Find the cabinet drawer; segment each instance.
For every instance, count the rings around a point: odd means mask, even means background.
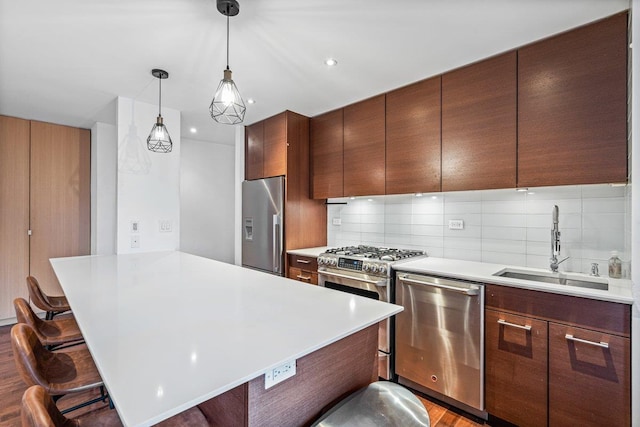
[[[316,272],[312,272],[307,270],[303,270],[295,267],[289,267],[289,278],[300,281],[306,283],[317,285],[318,283],[318,276]]]
[[[487,284],[485,290],[485,299],[486,307],[504,311],[513,312],[551,321],[585,327],[591,329],[626,337],[630,337],[631,319],[631,306],[627,304],[608,302],[585,298],[517,288],[513,287]]]
[[[303,256],[299,255],[295,255],[289,254],[289,266],[313,272],[317,272],[317,258],[313,257]]]
[[[550,322],[549,329],[549,420],[550,426],[575,425],[576,420],[580,420],[580,426],[630,426],[630,339]]]
[[[486,409],[490,414],[520,426],[546,426],[547,418],[547,322],[531,318],[486,309],[485,324],[485,347],[486,361],[485,384]]]

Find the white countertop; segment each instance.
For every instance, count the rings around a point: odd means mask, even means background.
[[[325,251],[331,247],[325,246],[322,247],[306,248],[290,250],[287,251],[288,255],[289,254],[304,256],[313,257],[317,258],[321,253],[327,252]]]
[[[51,259],[52,264],[100,372],[124,424],[128,426],[152,425],[259,376],[289,360],[297,359],[401,311],[401,307],[316,286],[305,285],[295,281],[179,252],[157,252],[123,255],[78,257]]]
[[[506,268],[510,268],[538,272],[548,273],[548,270],[537,269],[497,264],[428,257],[422,259],[409,261],[394,265],[394,270],[417,273],[430,274],[486,283],[511,286],[521,288],[548,292],[613,302],[629,304],[633,304],[632,285],[630,280],[606,278],[610,284],[608,291],[569,286],[494,276],[492,275]],[[588,278],[591,276],[575,273],[570,273]]]

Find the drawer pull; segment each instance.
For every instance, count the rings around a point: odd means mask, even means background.
[[[524,330],[529,331],[532,329],[531,325],[520,325],[508,322],[502,319],[500,319],[496,322],[499,324],[506,326],[514,327],[515,328]]]
[[[309,260],[297,259],[297,263],[308,264],[311,262]]]
[[[303,275],[297,275],[296,277],[299,279],[309,281],[311,280],[311,277],[301,276]]]
[[[570,334],[566,334],[565,337],[566,340],[578,342],[586,344],[609,349],[609,344],[605,342],[596,342],[577,338]]]

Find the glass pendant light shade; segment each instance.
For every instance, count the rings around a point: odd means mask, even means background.
[[[151,151],[159,153],[168,153],[172,151],[172,141],[168,132],[165,126],[164,126],[162,117],[158,115],[157,121],[154,125],[147,139],[147,148]]]
[[[216,122],[224,124],[237,124],[243,122],[246,109],[244,102],[232,78],[231,70],[227,69],[224,72],[224,76],[217,89],[209,109],[211,116]]]
[[[161,115],[161,81],[168,78],[169,75],[166,71],[158,69],[152,69],[152,75],[159,79],[159,111],[156,123],[154,125],[147,139],[147,147],[149,151],[160,153],[168,153],[172,151],[172,141],[166,128],[163,123],[163,119]]]
[[[245,104],[232,78],[232,73],[229,67],[229,16],[236,16],[239,12],[239,5],[237,0],[217,0],[217,8],[220,13],[227,17],[227,33],[226,38],[227,44],[226,48],[227,60],[227,64],[223,78],[219,84],[209,108],[211,117],[218,123],[232,125],[242,123],[244,119],[246,108]]]

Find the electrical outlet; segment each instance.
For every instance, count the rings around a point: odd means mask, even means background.
[[[294,376],[296,373],[296,360],[292,360],[281,365],[265,373],[265,390],[289,378]]]
[[[160,220],[159,223],[159,231],[162,232],[172,232],[172,221],[170,220]]]
[[[450,230],[460,230],[464,229],[464,221],[460,219],[461,220],[449,220],[448,225]]]
[[[131,238],[131,248],[140,248],[140,236],[138,235],[132,235]]]
[[[332,220],[332,224],[338,226],[342,225],[341,224],[341,218],[333,218]]]

